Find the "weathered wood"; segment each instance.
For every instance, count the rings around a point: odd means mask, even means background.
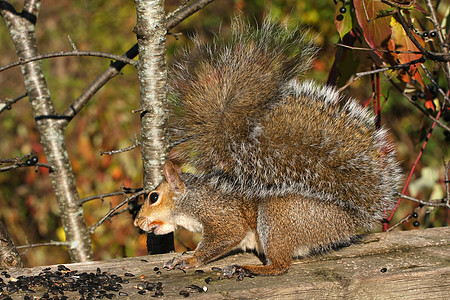
[[[432,229],[373,234],[365,237],[357,244],[327,254],[295,261],[288,274],[277,277],[261,277],[247,278],[239,282],[233,279],[219,280],[216,272],[210,270],[212,266],[219,267],[237,263],[242,264],[259,263],[258,259],[251,254],[241,254],[233,255],[200,268],[205,273],[197,273],[193,270],[189,270],[185,273],[179,270],[169,271],[162,269],[163,263],[178,254],[169,254],[70,264],[64,266],[79,272],[96,272],[97,267],[130,280],[130,284],[122,284],[122,291],[127,293],[129,299],[142,299],[151,297],[155,292],[148,292],[144,295],[140,295],[134,286],[145,280],[152,282],[162,282],[164,298],[168,299],[181,298],[180,291],[193,284],[208,288],[208,292],[198,293],[190,292],[190,298],[203,299],[365,299],[449,299],[450,291],[450,227]],[[11,277],[36,275],[45,267],[38,267],[29,269],[9,270]],[[25,292],[17,292],[12,295],[12,299],[23,299]],[[72,299],[78,299],[80,294],[65,292]],[[124,277],[125,272],[134,273],[136,277]],[[35,295],[41,297],[44,289],[40,288]],[[204,283],[207,277],[213,278],[210,284]],[[115,299],[128,299],[116,293]],[[153,267],[159,267],[161,274],[157,274]],[[7,282],[4,274],[0,276]],[[53,265],[52,270],[58,268]],[[139,279],[142,274],[145,278]]]

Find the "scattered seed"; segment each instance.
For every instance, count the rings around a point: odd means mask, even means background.
[[[209,284],[213,279],[210,277],[209,277],[205,279],[206,284]]]

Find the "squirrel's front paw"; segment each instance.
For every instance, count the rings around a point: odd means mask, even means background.
[[[177,257],[175,257],[168,261],[164,264],[164,268],[171,270],[175,269],[179,269],[181,270],[191,268],[197,266],[196,261],[194,258],[187,258],[185,259]]]
[[[248,270],[238,265],[234,264],[235,265],[226,266],[222,268],[218,268],[214,267],[213,270],[215,271],[219,271],[222,275],[223,277],[232,278],[236,275],[238,275],[237,276],[236,280],[240,281],[244,279],[244,277],[253,277],[253,273]]]

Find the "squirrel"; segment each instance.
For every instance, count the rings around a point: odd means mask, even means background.
[[[261,26],[252,26],[241,20],[234,20],[230,38],[216,37],[212,44],[204,44],[198,38],[194,38],[195,47],[185,51],[181,59],[172,66],[170,78],[175,121],[170,124],[171,138],[178,143],[171,151],[172,157],[195,171],[183,173],[180,167],[170,160],[163,167],[165,179],[147,198],[133,223],[145,231],[152,231],[157,235],[171,232],[180,225],[193,232],[202,232],[202,239],[191,258],[175,258],[164,265],[169,269],[184,269],[201,266],[225,255],[235,249],[254,249],[262,258],[263,265],[237,265],[223,271],[230,276],[238,272],[256,275],[277,275],[285,273],[292,263],[292,259],[351,243],[357,235],[373,228],[383,217],[383,210],[391,208],[401,176],[395,150],[388,138],[386,129],[376,127],[374,116],[352,99],[345,101],[333,87],[321,87],[312,81],[300,80],[300,76],[309,69],[318,50],[303,28],[266,19]]]

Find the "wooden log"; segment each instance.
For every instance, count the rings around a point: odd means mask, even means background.
[[[231,279],[219,279],[219,275],[211,267],[220,267],[232,264],[258,264],[259,260],[253,255],[248,253],[232,255],[195,270],[184,272],[180,270],[168,271],[162,268],[164,262],[178,254],[169,254],[70,264],[64,266],[79,274],[84,272],[96,274],[99,267],[101,272],[117,275],[130,282],[121,284],[120,295],[118,291],[107,291],[106,295],[115,294],[114,299],[145,299],[155,295],[155,291],[146,291],[143,282],[162,283],[162,290],[156,294],[165,299],[182,299],[189,293],[189,298],[202,299],[358,299],[450,299],[450,227],[430,229],[371,234],[364,237],[359,243],[323,255],[296,260],[287,274],[275,277],[246,277],[242,282]],[[12,270],[7,271],[11,278],[6,278],[4,272],[0,276],[5,284],[14,278],[21,276],[29,277],[41,273],[45,266]],[[18,291],[10,295],[12,299],[23,299],[27,295],[40,298],[47,289],[40,287],[32,288],[37,293]],[[79,291],[69,292],[63,294],[71,299],[81,299]],[[138,284],[144,288],[145,295],[139,294]],[[200,293],[193,285],[208,290]],[[51,266],[51,272],[57,271],[58,266]]]

